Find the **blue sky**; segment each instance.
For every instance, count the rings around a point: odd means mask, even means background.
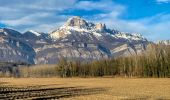
[[[32,29],[38,31],[48,32],[62,25],[69,17],[74,16],[80,16],[84,18],[93,22],[101,22],[106,23],[107,27],[116,29],[125,32],[135,32],[140,33],[149,39],[154,41],[159,40],[165,40],[170,39],[170,30],[169,32],[170,24],[170,0],[0,0],[0,27],[8,27],[19,30],[21,32]]]

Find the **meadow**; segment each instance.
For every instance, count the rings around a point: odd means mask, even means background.
[[[109,77],[103,78],[58,78],[54,77],[56,78],[0,78],[0,99],[36,99],[51,99],[72,100],[169,100],[170,98],[170,79],[166,78],[112,78],[114,77],[107,78]]]

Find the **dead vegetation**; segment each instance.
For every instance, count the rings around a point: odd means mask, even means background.
[[[0,99],[32,99],[51,99],[82,100],[133,100],[169,100],[170,98],[170,80],[165,78],[164,79],[150,78],[118,78],[1,78],[0,81]]]

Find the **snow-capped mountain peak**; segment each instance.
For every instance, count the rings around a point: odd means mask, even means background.
[[[52,31],[50,34],[50,36],[54,41],[60,38],[64,38],[72,34],[76,34],[79,35],[77,36],[82,35],[82,37],[86,35],[86,36],[88,35],[92,35],[88,37],[91,39],[93,39],[90,37],[94,37],[98,39],[96,40],[98,40],[103,37],[107,35],[108,36],[113,37],[119,39],[117,38],[124,39],[130,41],[147,41],[146,38],[144,38],[141,34],[137,33],[128,33],[117,31],[118,30],[107,29],[106,25],[102,23],[98,23],[96,24],[91,22],[85,21],[87,20],[80,18],[82,17],[74,16],[76,17],[72,17],[67,20],[66,24],[65,24],[56,30]],[[77,34],[78,33],[80,34]]]
[[[37,36],[40,36],[41,34],[39,32],[32,30],[27,31],[31,33],[32,33]]]
[[[64,38],[71,34],[77,33],[81,33],[78,35],[82,34],[80,35],[92,35],[97,38],[102,36],[104,32],[105,33],[109,33],[107,29],[105,24],[101,23],[94,24],[96,23],[85,21],[87,20],[80,18],[82,17],[75,16],[70,18],[69,18],[66,23],[62,26],[55,30],[50,33],[50,37],[55,40],[59,39],[60,38]]]
[[[85,20],[80,17],[76,16],[69,18],[66,23],[65,26],[77,27],[78,28],[83,28],[87,29],[88,27],[88,22],[87,24],[86,20]]]
[[[102,23],[97,23],[95,26],[96,30],[102,31],[106,30],[106,25]]]

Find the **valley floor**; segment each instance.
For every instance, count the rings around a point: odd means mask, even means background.
[[[0,78],[0,99],[29,99],[43,99],[41,98],[49,99],[80,100],[129,100],[133,99],[134,100],[165,100],[169,100],[170,98],[170,79],[166,78],[159,78],[161,79],[155,78]]]

